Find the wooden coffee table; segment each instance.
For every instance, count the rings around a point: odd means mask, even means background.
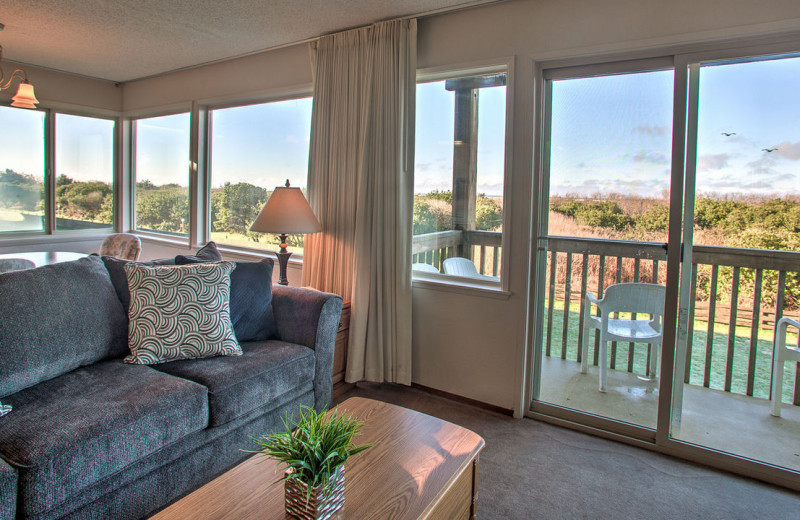
[[[354,397],[337,406],[337,410],[345,410],[366,423],[356,440],[357,444],[373,442],[378,444],[353,458],[345,469],[345,505],[336,518],[349,519],[475,519],[478,473],[478,456],[485,441],[478,435],[462,427],[418,412],[382,402]],[[285,519],[283,482],[275,483],[282,473],[275,462],[261,456],[254,456],[153,516],[153,520],[200,519]]]

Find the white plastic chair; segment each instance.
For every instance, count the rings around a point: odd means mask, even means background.
[[[778,321],[775,332],[773,359],[771,403],[771,415],[781,417],[782,381],[783,383],[784,362],[789,361],[800,362],[800,333],[798,336],[798,346],[794,347],[786,345],[786,335],[788,326],[800,329],[800,322],[786,317]]]
[[[460,257],[453,257],[444,260],[443,264],[444,272],[445,274],[494,282],[499,282],[501,278],[494,276],[480,274],[472,261],[466,258]]]
[[[412,270],[415,271],[420,272],[441,273],[436,267],[429,264],[421,263],[412,263]]]
[[[599,379],[599,392],[606,392],[608,367],[607,352],[607,342],[618,341],[652,344],[649,370],[655,379],[657,361],[663,336],[662,321],[666,288],[660,284],[640,283],[622,283],[609,286],[603,298],[599,299],[587,292],[585,301],[581,361],[581,372],[585,374],[588,369],[588,347],[589,331],[594,328],[600,331],[599,353],[598,360],[600,374]],[[626,312],[649,315],[647,319],[617,319],[609,317],[615,312]],[[600,316],[592,316],[591,311],[592,304],[597,305]]]
[[[461,257],[451,257],[443,261],[444,274],[466,277],[477,278],[479,274],[475,265],[471,260]]]

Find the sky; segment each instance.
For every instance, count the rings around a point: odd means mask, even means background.
[[[553,81],[553,98],[550,183],[550,195],[609,193],[615,192],[656,198],[668,193],[671,155],[673,76],[672,70]],[[736,194],[795,194],[800,192],[800,95],[800,58],[756,62],[712,64],[701,66],[698,115],[697,193],[721,196]]]
[[[608,193],[615,192],[651,197],[663,196],[669,190],[672,120],[673,73],[669,70],[588,78],[553,81],[550,188],[551,195]],[[800,57],[765,61],[715,64],[701,67],[698,127],[697,190],[701,194],[800,194],[800,95]],[[312,99],[305,98],[232,108],[212,110],[212,187],[244,180],[271,190],[289,178],[294,186],[306,186]],[[452,189],[454,94],[445,90],[443,80],[417,85],[415,193]],[[189,147],[189,114],[180,114],[137,121],[137,179],[150,179],[154,184],[173,183],[188,185]],[[56,171],[80,180],[110,180],[113,125],[110,121],[58,114],[57,123]],[[478,192],[495,197],[503,194],[506,87],[481,88],[479,101]],[[0,107],[0,167],[43,176],[43,112]]]
[[[445,90],[445,81],[418,84],[416,93],[415,158],[415,193],[422,194],[435,190],[451,190],[453,182],[454,107],[455,103],[454,92]],[[506,90],[504,86],[479,89],[478,122],[477,191],[488,196],[503,196]]]

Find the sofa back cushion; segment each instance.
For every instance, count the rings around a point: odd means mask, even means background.
[[[127,351],[127,318],[102,261],[99,257],[88,257],[76,261],[54,264],[33,269],[0,274],[0,308],[3,314],[0,323],[0,398],[23,389],[101,360],[123,356]]]
[[[127,277],[125,270],[125,265],[134,261],[108,256],[102,256],[102,260],[108,272],[117,295],[122,304],[126,315],[127,315],[130,303],[130,292]],[[175,263],[173,258],[167,258],[150,261],[142,261],[134,262],[138,265],[153,267],[153,266],[174,265]]]
[[[110,256],[102,256],[103,261],[108,271],[118,296],[127,315],[129,309],[130,299],[130,292],[127,278],[124,266],[131,261]],[[209,242],[193,255],[183,257],[192,259],[196,262],[213,262],[222,260],[221,255],[214,242]],[[175,265],[175,258],[166,258],[149,261],[137,261],[136,264],[151,267],[169,265]]]
[[[230,315],[236,337],[239,342],[252,341],[264,341],[275,336],[277,330],[274,319],[272,305],[272,275],[274,264],[273,259],[264,259],[257,262],[237,261],[235,270],[231,273]],[[175,256],[176,265],[186,265],[200,262],[196,258],[182,255]]]

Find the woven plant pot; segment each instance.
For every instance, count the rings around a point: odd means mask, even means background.
[[[340,466],[328,482],[312,489],[309,499],[307,492],[308,486],[304,483],[296,479],[285,479],[285,494],[286,512],[289,516],[305,520],[323,520],[331,518],[344,504],[344,466]]]

